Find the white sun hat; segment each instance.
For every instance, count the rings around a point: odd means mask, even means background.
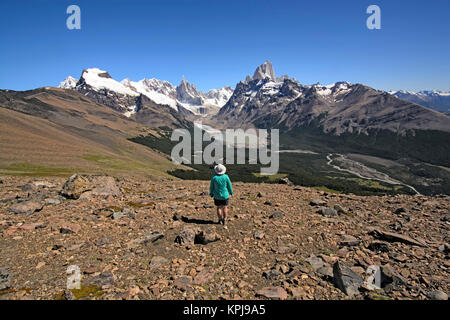
[[[225,173],[226,171],[226,167],[224,165],[220,164],[219,164],[215,166],[214,169],[217,175],[221,175]]]

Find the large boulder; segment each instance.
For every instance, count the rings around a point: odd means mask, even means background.
[[[61,191],[61,195],[69,199],[79,199],[82,194],[89,192],[90,195],[105,196],[119,196],[121,192],[114,178],[110,176],[102,175],[84,175],[74,174],[67,180],[63,186]]]
[[[358,275],[349,267],[341,261],[337,261],[333,267],[333,272],[335,285],[348,296],[353,296],[359,293],[359,289],[363,283],[363,279]]]
[[[29,201],[20,202],[13,205],[9,208],[9,211],[16,214],[31,214],[37,211],[39,211],[43,208],[43,204],[37,201],[33,200],[29,200]]]

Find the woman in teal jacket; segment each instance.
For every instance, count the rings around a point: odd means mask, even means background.
[[[215,175],[211,178],[210,187],[210,196],[214,198],[214,202],[217,207],[218,223],[223,225],[226,228],[225,224],[228,211],[227,207],[229,202],[229,197],[233,195],[233,193],[230,178],[225,174],[226,168],[223,164],[219,164],[214,167]]]

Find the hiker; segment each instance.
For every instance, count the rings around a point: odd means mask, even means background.
[[[210,187],[210,196],[214,198],[214,204],[217,206],[218,224],[222,224],[226,229],[226,220],[228,208],[229,198],[231,194],[232,197],[233,193],[231,183],[231,182],[227,174],[225,174],[226,170],[226,166],[219,164],[214,167],[215,175],[211,178]]]

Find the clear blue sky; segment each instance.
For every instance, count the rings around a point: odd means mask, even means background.
[[[134,80],[155,77],[178,85],[182,76],[203,90],[229,85],[233,87],[248,74],[252,74],[257,66],[267,60],[272,62],[277,75],[287,74],[305,84],[319,83],[326,84],[342,80],[354,83],[363,83],[382,90],[399,89],[416,90],[429,89],[450,90],[450,0],[409,1],[405,0],[286,1],[242,0],[238,1],[194,0],[117,1],[95,0],[83,1],[48,0],[22,1],[0,0],[0,88],[22,90],[45,86],[56,86],[69,74],[78,79],[83,68],[96,67],[109,71],[112,77],[118,80],[128,77]],[[374,3],[381,7],[382,30],[368,30],[366,26],[366,7]],[[81,30],[67,30],[66,25],[66,7],[75,3],[81,7]]]

